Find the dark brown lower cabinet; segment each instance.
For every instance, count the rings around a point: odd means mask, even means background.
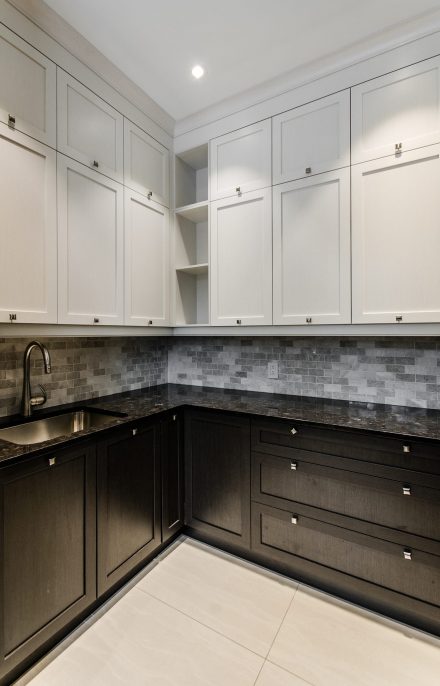
[[[95,452],[88,446],[54,452],[0,470],[0,509],[2,524],[0,531],[0,646],[1,653],[0,682],[6,684],[49,645],[55,637],[90,606],[96,598],[96,531],[95,486],[96,469]]]
[[[288,512],[257,503],[252,503],[252,551],[269,559],[271,563],[299,579],[329,590],[409,622],[413,621],[429,630],[439,631],[440,615],[440,549],[437,543],[426,539],[361,522],[357,520],[295,503]]]
[[[248,549],[250,544],[250,420],[217,412],[192,410],[186,413],[185,432],[185,469],[186,473],[185,490],[186,507],[185,522],[191,529],[216,542]]]
[[[166,542],[176,535],[183,526],[184,522],[184,478],[183,459],[182,422],[179,414],[174,413],[162,421],[160,425],[162,484],[162,543]]]
[[[160,434],[158,423],[147,423],[128,431],[122,430],[109,439],[101,441],[98,445],[97,494],[97,556],[98,595],[104,594],[148,559],[161,544]]]

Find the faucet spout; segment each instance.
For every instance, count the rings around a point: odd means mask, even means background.
[[[33,407],[41,405],[45,403],[47,399],[47,395],[42,387],[42,395],[36,396],[32,396],[30,377],[30,362],[31,354],[34,348],[38,348],[42,354],[45,373],[47,374],[51,373],[51,360],[49,352],[45,345],[38,341],[33,341],[28,344],[24,353],[23,366],[23,382],[22,405],[22,412],[23,416],[27,417],[31,416]]]

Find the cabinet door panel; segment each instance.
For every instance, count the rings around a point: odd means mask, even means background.
[[[58,158],[59,268],[60,283],[59,294],[59,322],[83,324],[123,324],[123,190],[121,185],[59,154]]]
[[[284,113],[273,118],[273,185],[310,175],[329,171],[350,165],[350,94],[347,90],[340,93],[326,97]]]
[[[213,413],[191,412],[187,416],[185,436],[186,444],[186,515],[185,524],[200,532],[216,538],[221,542],[248,547],[250,534],[250,428],[249,421]]]
[[[437,258],[440,248],[440,146],[430,146],[421,150],[405,153],[396,159],[390,158],[354,166],[352,170],[353,304],[353,323],[440,322],[440,275]]]
[[[0,674],[11,670],[37,651],[53,636],[88,607],[96,597],[95,539],[95,455],[86,448],[72,450],[60,452],[0,470],[0,493],[2,520],[0,539],[1,546],[0,637],[1,659]],[[56,459],[52,466],[48,459]]]
[[[54,151],[18,132],[11,131],[6,125],[0,124],[0,173],[2,181],[0,185],[1,227],[0,272],[0,321],[9,321],[12,313],[18,323],[57,323],[57,239],[56,216],[56,155]]]
[[[161,205],[147,200],[145,196],[125,189],[125,304],[125,324],[142,326],[151,324],[163,326],[169,324],[169,211]]]
[[[124,119],[124,183],[134,190],[148,196],[153,200],[169,208],[169,153],[167,149],[127,119]]]
[[[20,131],[54,148],[56,144],[56,65],[5,27],[0,25],[0,120],[8,125],[9,115],[15,118],[15,128]]]
[[[274,324],[339,323],[349,323],[351,318],[350,303],[350,172],[348,168],[314,177],[277,186],[273,188],[274,202]]]
[[[211,190],[210,199],[214,200],[232,196],[237,194],[237,187],[243,193],[258,189],[264,188],[271,185],[271,124],[269,119],[238,130],[215,139],[210,142],[210,182]]]
[[[357,163],[393,154],[396,144],[401,144],[404,151],[440,142],[440,58],[436,57],[361,84],[352,89],[352,162]]]
[[[134,435],[125,434],[101,443],[98,447],[98,596],[105,592],[136,568],[160,545],[161,537],[160,514],[160,469],[159,465],[156,427],[152,425],[142,429],[140,427]]]
[[[271,189],[265,189],[211,204],[211,308],[213,325],[242,325],[272,324],[272,238]]]
[[[58,150],[76,159],[86,165],[91,166],[103,173],[118,181],[123,182],[123,117],[108,104],[61,69],[57,70],[58,128]]]

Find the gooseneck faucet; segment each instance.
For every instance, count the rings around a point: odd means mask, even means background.
[[[43,357],[45,373],[48,374],[51,372],[51,361],[49,352],[45,345],[37,341],[33,341],[28,344],[24,353],[23,368],[23,382],[22,405],[22,415],[26,417],[31,416],[33,407],[43,405],[47,400],[47,396],[45,388],[40,384],[41,394],[36,396],[32,396],[30,377],[30,360],[32,351],[36,348],[39,349]]]

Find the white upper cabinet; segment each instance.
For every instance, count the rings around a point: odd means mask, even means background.
[[[211,260],[210,264],[211,282],[211,324],[216,325],[255,325],[272,323],[272,215],[271,188],[246,193],[240,197],[217,201],[211,204]]]
[[[436,57],[372,80],[352,88],[352,163],[358,163],[440,142],[440,58]]]
[[[54,63],[6,28],[0,24],[0,120],[14,128],[54,148],[56,144],[56,68]]]
[[[271,186],[271,121],[268,119],[212,140],[210,144],[210,200],[215,200]]]
[[[16,131],[12,131],[4,124],[0,124],[0,214],[1,218],[0,267],[0,322],[15,321],[19,323],[57,323],[57,240],[56,217],[56,153],[50,148]]]
[[[273,183],[277,184],[307,176],[349,166],[350,162],[350,96],[349,89],[293,109],[272,119],[273,133]]]
[[[124,183],[132,189],[169,208],[169,153],[167,149],[129,120],[124,119]]]
[[[58,155],[58,225],[59,247],[59,323],[70,324],[123,324],[123,187],[116,182],[62,155]]]
[[[149,201],[142,195],[127,189],[125,193],[125,324],[138,326],[159,325],[169,325],[169,212],[162,205]]]
[[[274,285],[274,324],[343,324],[351,322],[350,291],[350,170],[346,168],[317,176],[276,186],[273,190],[274,218],[274,259],[273,263]]]
[[[57,88],[58,150],[71,157],[118,181],[123,182],[123,117],[108,104],[61,69],[57,69]]]
[[[352,229],[353,251],[352,277],[353,281],[353,323],[440,322],[440,271],[439,267],[440,243],[440,144],[402,154],[398,159],[386,158],[354,166],[352,172]]]

